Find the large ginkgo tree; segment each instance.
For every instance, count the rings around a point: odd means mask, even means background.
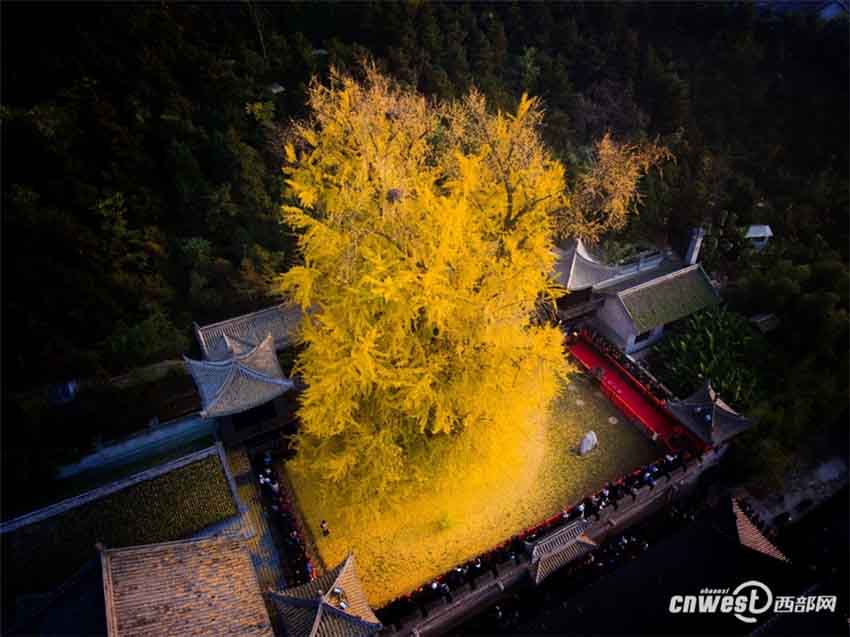
[[[515,113],[491,113],[477,91],[452,104],[437,104],[381,75],[365,64],[360,80],[332,71],[329,83],[313,82],[309,91],[310,119],[294,124],[286,147],[284,220],[298,231],[302,262],[282,276],[282,290],[305,311],[300,336],[305,346],[296,366],[307,385],[300,404],[301,425],[294,468],[361,501],[385,502],[438,475],[449,477],[458,471],[500,472],[531,419],[544,413],[568,370],[559,329],[532,321],[536,304],[553,301],[553,238],[558,227],[582,230],[582,216],[571,212],[564,167],[550,155],[540,138],[542,110],[536,100],[523,95]],[[584,236],[591,236],[605,228],[595,220]]]

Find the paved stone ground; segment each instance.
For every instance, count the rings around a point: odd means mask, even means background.
[[[248,456],[243,448],[228,451],[228,459],[240,498],[247,509],[241,517],[242,530],[248,546],[257,575],[261,590],[273,589],[278,590],[286,586],[285,575],[280,554],[270,525],[262,498],[252,471]]]

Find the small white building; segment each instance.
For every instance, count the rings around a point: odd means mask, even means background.
[[[769,240],[773,235],[770,225],[750,225],[746,232],[745,237],[757,251],[761,251],[766,247]]]

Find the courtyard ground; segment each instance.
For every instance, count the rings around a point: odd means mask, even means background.
[[[588,375],[575,373],[547,414],[530,424],[520,461],[486,485],[460,474],[440,484],[428,485],[401,506],[380,511],[376,520],[357,516],[358,503],[346,501],[333,493],[319,494],[318,485],[294,473],[290,475],[298,503],[316,540],[320,554],[329,568],[343,560],[349,551],[355,552],[360,578],[372,606],[376,608],[438,576],[453,567],[505,541],[522,530],[535,525],[600,488],[604,484],[656,459],[661,453],[604,398]],[[576,449],[585,432],[595,430],[600,446],[584,458],[579,456]],[[329,537],[322,537],[319,527],[320,520],[326,520],[331,531]]]

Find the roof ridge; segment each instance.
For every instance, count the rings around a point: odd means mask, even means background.
[[[237,323],[243,321],[247,321],[265,313],[270,313],[275,310],[283,310],[286,305],[295,305],[287,301],[285,301],[280,303],[258,310],[231,318],[219,321],[202,326],[198,326],[198,330],[202,331],[217,327],[221,325]]]
[[[701,405],[712,404],[713,414],[719,408],[720,410],[735,416],[743,417],[741,413],[736,410],[721,398],[719,392],[716,391],[712,385],[710,379],[707,379],[702,386],[696,393],[704,392],[708,397],[708,401],[691,401],[693,395],[679,401],[673,401],[679,404],[686,405]]]
[[[366,627],[378,627],[383,626],[381,622],[374,623],[367,621],[356,615],[336,607],[329,603],[325,602],[320,603],[324,610],[328,610],[333,614],[341,618],[354,623],[360,624]]]
[[[225,391],[232,382],[234,377],[240,368],[238,364],[230,361],[231,365],[227,371],[227,375],[221,383],[215,393],[207,402],[201,412],[202,416],[208,413],[210,407],[214,406],[217,401],[221,398]]]
[[[313,625],[309,634],[309,637],[316,637],[319,628],[321,624],[321,618],[323,614],[325,604],[321,600],[319,602],[317,610]]]
[[[183,359],[203,367],[219,369],[232,365],[252,356],[270,340],[274,342],[271,332],[268,332],[262,340],[245,353],[239,354],[233,354],[230,358],[212,361],[208,360],[200,360],[190,359],[184,355]]]
[[[100,551],[100,556],[106,621],[107,633],[109,637],[117,636],[118,630],[118,623],[114,600],[114,588],[112,578],[111,557],[105,548],[104,550]]]
[[[328,591],[324,591],[322,595],[323,601],[337,585],[339,581],[342,577],[347,568],[351,563],[353,559],[353,553],[349,552],[345,559],[339,568],[338,572],[335,577],[330,586]]]
[[[708,280],[708,278],[702,269],[701,264],[696,263],[662,275],[658,277],[649,280],[633,287],[622,290],[615,294],[619,297],[628,296],[634,292],[642,290],[667,281],[699,268]]]
[[[264,381],[270,384],[287,387],[293,382],[285,378],[280,378],[280,379],[269,376],[262,372],[250,368],[240,363],[236,363],[233,367],[259,381]]]
[[[210,360],[198,360],[190,358],[184,354],[183,357],[185,363],[208,369],[222,369],[232,364],[232,359]]]
[[[133,545],[122,547],[116,547],[110,548],[103,546],[100,550],[101,554],[106,554],[110,555],[120,552],[129,552],[138,553],[163,548],[168,548],[180,546],[221,543],[231,543],[244,544],[238,535],[221,534],[196,538],[189,538],[156,543]]]
[[[576,259],[576,251],[575,246],[571,252],[566,285],[567,288],[570,289],[572,282]]]

